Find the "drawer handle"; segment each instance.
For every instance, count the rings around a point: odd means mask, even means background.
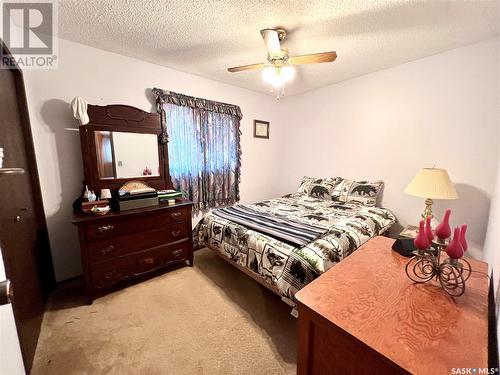
[[[116,270],[111,271],[107,272],[104,275],[105,278],[108,279],[112,278],[116,273]]]
[[[177,218],[181,216],[182,216],[182,212],[173,212],[175,213],[171,213],[171,217],[173,218]]]
[[[144,265],[150,265],[154,264],[155,258],[151,257],[147,258],[145,258],[140,261],[141,264]]]
[[[183,248],[172,251],[172,255],[176,256],[182,253],[183,253],[183,249],[181,249]]]
[[[114,245],[111,245],[107,247],[101,249],[100,251],[102,255],[105,255],[113,251],[114,247]]]
[[[98,232],[102,233],[105,232],[109,231],[115,228],[114,227],[113,225],[106,225],[104,226],[99,226],[98,228]]]
[[[173,230],[171,233],[173,237],[178,237],[181,233],[181,231],[179,230]]]

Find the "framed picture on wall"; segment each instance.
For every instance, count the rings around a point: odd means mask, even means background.
[[[270,123],[265,121],[258,120],[254,120],[254,138],[260,138],[269,139],[269,127]]]

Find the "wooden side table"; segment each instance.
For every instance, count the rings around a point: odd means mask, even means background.
[[[454,368],[466,368],[485,369],[488,364],[488,279],[485,275],[473,273],[467,283],[465,295],[454,299],[434,283],[415,284],[407,278],[404,268],[408,259],[391,250],[394,240],[384,237],[375,237],[347,258],[301,290],[296,294],[299,310],[299,333],[298,374],[358,374],[362,373],[379,374],[451,374]],[[487,273],[487,263],[470,259],[473,270]]]

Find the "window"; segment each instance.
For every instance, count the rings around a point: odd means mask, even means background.
[[[239,201],[240,155],[240,131],[239,126],[241,115],[239,107],[221,103],[209,101],[155,89],[158,99],[159,108],[163,113],[169,140],[168,146],[170,174],[175,188],[181,190],[183,194],[195,203],[196,208],[201,209],[231,204]]]

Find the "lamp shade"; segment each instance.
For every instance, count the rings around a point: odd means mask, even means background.
[[[414,196],[433,199],[457,199],[458,196],[453,184],[450,179],[448,173],[445,169],[433,168],[422,168],[406,188],[404,193]]]
[[[112,197],[110,189],[101,189],[101,191],[100,198],[103,199],[111,199]]]

